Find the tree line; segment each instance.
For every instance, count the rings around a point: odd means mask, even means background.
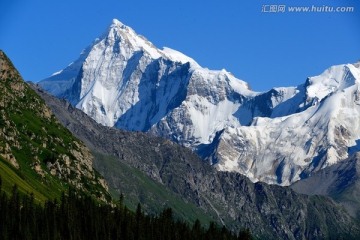
[[[63,193],[60,200],[49,200],[42,204],[35,202],[33,194],[20,194],[16,185],[12,189],[12,194],[7,194],[2,190],[1,177],[0,175],[0,239],[8,240],[59,239],[79,240],[84,239],[99,239],[103,240],[110,239],[148,240],[163,240],[192,239],[197,240],[226,239],[230,240],[241,239],[252,239],[248,230],[241,231],[238,235],[231,232],[224,227],[219,227],[215,223],[211,223],[207,228],[203,227],[197,219],[192,225],[182,221],[174,219],[172,209],[168,208],[156,216],[151,216],[144,214],[139,203],[136,212],[130,211],[123,203],[123,198],[120,199],[115,206],[106,205],[98,202],[91,197],[71,189],[67,193]]]

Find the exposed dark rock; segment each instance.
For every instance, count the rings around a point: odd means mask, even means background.
[[[206,164],[193,152],[170,141],[138,132],[131,132],[105,127],[100,125],[65,101],[54,98],[41,90],[36,86],[32,86],[46,102],[63,124],[90,148],[102,153],[114,156],[120,164],[126,164],[142,171],[149,177],[173,192],[181,196],[184,201],[195,204],[219,223],[224,224],[229,228],[235,231],[247,226],[254,235],[263,239],[326,239],[340,237],[347,239],[354,239],[360,236],[359,226],[349,215],[329,198],[317,196],[309,196],[298,194],[289,188],[258,183],[255,184],[239,173],[219,172]],[[110,171],[103,176],[109,180],[110,187],[114,187],[117,179]],[[97,160],[96,165],[100,171],[102,163]],[[118,182],[122,181],[119,176]]]
[[[345,207],[349,214],[360,220],[360,153],[355,153],[348,159],[319,171],[306,178],[295,183],[290,187],[297,192],[312,195],[322,195],[329,196]]]

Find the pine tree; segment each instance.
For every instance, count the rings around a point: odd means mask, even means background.
[[[122,208],[124,204],[124,194],[122,193],[120,193],[118,204],[119,207]]]
[[[141,230],[142,218],[142,214],[141,205],[142,204],[138,203],[135,216],[135,240],[137,240],[141,239],[140,236],[140,232],[142,229]]]
[[[250,231],[247,227],[246,229],[241,229],[238,236],[238,240],[250,240],[252,239]]]
[[[194,238],[195,239],[200,239],[200,237],[202,233],[203,230],[200,222],[197,218],[193,225],[192,230],[193,231],[191,231]]]
[[[65,239],[74,239],[78,240],[87,239],[125,239],[150,240],[154,239],[159,240],[171,239],[175,240],[186,239],[202,240],[209,239],[236,239],[236,237],[224,228],[220,229],[214,223],[210,224],[209,228],[205,231],[198,219],[190,229],[188,224],[180,220],[175,221],[173,217],[173,212],[171,208],[167,208],[158,216],[146,216],[139,203],[135,213],[130,211],[125,207],[105,205],[101,205],[89,196],[70,190],[66,193],[62,194],[60,202],[48,200],[42,205],[35,203],[33,194],[27,195],[19,194],[17,186],[13,186],[12,194],[9,198],[4,192],[0,192],[0,240],[15,239],[52,239],[56,240]],[[245,234],[251,234],[248,232],[244,231]]]
[[[10,213],[12,216],[9,227],[9,229],[13,235],[14,237],[14,239],[20,239],[21,226],[20,225],[20,199],[17,185],[14,185],[12,189],[12,195],[10,201],[10,210],[9,208]]]

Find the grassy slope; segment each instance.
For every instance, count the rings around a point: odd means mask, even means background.
[[[41,182],[38,178],[28,174],[19,171],[13,167],[0,157],[0,175],[2,179],[2,188],[6,193],[11,194],[11,191],[14,185],[18,185],[18,191],[24,194],[33,193],[36,202],[44,203],[48,199],[52,199],[59,198],[61,194],[65,189],[59,182],[54,182],[46,185]]]
[[[205,212],[191,203],[185,202],[180,196],[169,190],[163,185],[151,179],[139,170],[120,162],[118,159],[110,156],[106,156],[102,154],[96,153],[94,158],[96,159],[94,163],[98,170],[105,176],[110,176],[106,179],[109,184],[110,191],[114,198],[119,198],[118,191],[124,194],[125,204],[131,209],[135,210],[138,203],[142,204],[144,209],[152,209],[154,214],[160,212],[167,207],[171,207],[177,217],[190,222],[194,222],[197,218],[201,222],[206,225],[212,220]],[[117,181],[112,181],[112,176],[116,176]]]
[[[74,162],[79,162],[79,158],[76,158],[71,151],[83,151],[78,149],[79,141],[66,128],[61,125],[48,109],[44,102],[23,80],[8,58],[0,50],[0,165],[0,174],[3,184],[2,189],[7,192],[10,192],[14,184],[18,185],[20,193],[33,193],[36,200],[43,203],[46,199],[60,198],[62,192],[67,190],[69,185],[68,180],[78,179],[75,173],[77,167],[81,167],[84,165],[73,165]],[[57,161],[61,163],[61,170],[69,173],[67,180],[58,178],[58,172],[51,174],[47,166],[48,161],[53,163]],[[97,192],[104,192],[103,188],[97,184],[90,183],[87,176],[81,176],[80,182],[84,182],[85,191],[92,193]],[[13,156],[20,168],[16,168],[7,161],[7,156]],[[70,166],[66,167],[61,161],[61,156],[69,156]],[[41,168],[40,173],[35,171],[35,166]]]
[[[36,173],[30,166],[33,161],[33,157],[32,149],[35,147],[41,149],[38,155],[42,168],[42,169],[46,169],[46,162],[48,157],[53,153],[66,153],[66,149],[60,145],[54,145],[55,151],[51,151],[46,147],[41,146],[42,142],[40,139],[46,135],[57,137],[64,140],[64,142],[69,143],[72,135],[67,130],[59,128],[54,119],[48,122],[44,123],[43,120],[34,115],[32,111],[28,109],[21,109],[21,105],[18,106],[18,111],[13,112],[5,110],[7,114],[19,131],[20,135],[18,138],[21,146],[21,150],[12,146],[11,145],[12,151],[20,166],[20,170],[15,168],[1,157],[0,160],[0,174],[3,180],[3,190],[9,193],[14,184],[18,185],[20,193],[34,193],[35,199],[43,203],[47,199],[59,198],[62,192],[67,190],[67,184],[49,174],[47,174],[43,177]],[[33,93],[29,91],[26,100],[30,101]],[[51,131],[46,132],[42,131],[43,126]],[[37,137],[34,139],[30,138],[33,133]]]

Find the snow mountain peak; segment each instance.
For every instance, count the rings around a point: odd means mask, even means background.
[[[184,64],[188,62],[191,63],[194,68],[200,67],[195,61],[195,60],[176,50],[166,47],[161,50],[154,46],[151,42],[141,35],[137,34],[133,29],[125,25],[118,20],[117,19],[113,19],[112,23],[107,31],[102,38],[109,40],[108,44],[116,48],[120,45],[124,48],[130,49],[135,52],[137,51],[141,51],[143,52],[153,59],[163,58],[169,60],[176,62],[179,62]]]
[[[111,26],[126,27],[124,24],[117,19],[113,19],[112,22]]]
[[[339,65],[331,67],[318,76],[309,78],[308,83],[309,85],[307,89],[308,96],[312,97],[316,97],[321,100],[329,94],[339,90],[343,90],[357,83],[359,74],[359,69],[354,66],[356,65],[350,64],[345,64],[343,65]]]
[[[154,59],[161,58],[162,54],[153,44],[144,37],[138,34],[131,28],[125,25],[118,20],[114,19],[108,30],[102,38],[106,41],[107,47],[111,47],[115,53],[124,55],[124,57],[129,57],[135,52],[142,51],[150,57]]]
[[[223,90],[216,92],[216,86],[222,88],[226,87],[230,90],[229,84],[236,85],[237,90],[243,88],[247,91],[246,84],[234,77],[228,77],[227,73],[204,69],[191,58],[175,50],[166,47],[161,51],[145,38],[139,35],[132,29],[124,25],[120,21],[114,20],[107,31],[90,46],[83,51],[80,58],[63,70],[39,83],[42,87],[56,96],[68,99],[71,103],[91,116],[97,121],[107,126],[115,126],[133,130],[149,130],[151,126],[158,122],[187,98],[188,86],[199,86],[210,83],[214,85],[212,91],[214,96],[207,99],[219,99],[224,94]]]
[[[360,150],[360,85],[360,64],[346,64],[331,67],[318,76],[308,78],[305,83],[295,87],[275,88],[265,92],[255,92],[250,90],[247,83],[237,78],[225,70],[216,71],[201,67],[195,60],[175,50],[168,48],[158,49],[151,42],[117,20],[113,20],[107,32],[82,52],[79,58],[61,71],[38,83],[45,89],[56,96],[67,99],[75,106],[103,125],[131,130],[144,131],[173,140],[196,151],[219,170],[240,172],[255,181],[288,185],[314,172],[347,158],[350,152]]]

